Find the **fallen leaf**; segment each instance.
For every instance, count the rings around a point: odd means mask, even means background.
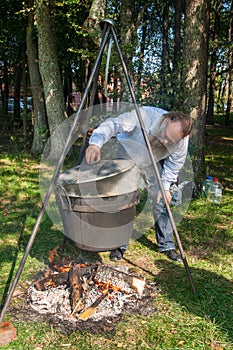
[[[178,342],[178,345],[182,345],[186,342],[183,340],[182,340]]]
[[[215,350],[224,350],[224,349],[218,342],[214,342],[210,344],[210,347]]]
[[[118,343],[117,346],[119,348],[123,346],[123,343]]]

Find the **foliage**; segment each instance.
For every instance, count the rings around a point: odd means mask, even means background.
[[[181,78],[182,77],[183,63],[182,55],[183,51],[184,27],[184,5],[181,6],[180,13],[181,25],[179,29],[181,41],[180,51],[176,52],[175,35],[177,31],[175,26],[176,2],[170,1],[166,2],[150,0],[145,4],[140,1],[131,1],[129,6],[133,14],[132,23],[127,23],[128,27],[137,32],[137,39],[124,46],[124,56],[129,50],[133,60],[128,68],[132,71],[138,101],[142,101],[142,95],[147,96],[142,102],[161,106],[167,109],[183,109],[184,96]],[[50,0],[51,10],[55,18],[58,41],[58,58],[65,91],[67,80],[71,78],[76,85],[78,91],[83,91],[87,65],[90,70],[97,55],[98,47],[93,41],[90,33],[84,25],[89,13],[93,1],[62,0],[58,1]],[[0,1],[1,13],[6,13],[1,22],[0,40],[1,44],[0,53],[0,62],[8,61],[8,67],[14,68],[9,71],[9,78],[20,59],[22,45],[25,41],[25,32],[27,24],[27,15],[34,10],[30,3],[5,1]],[[227,63],[227,52],[230,50],[226,35],[229,17],[230,1],[224,0],[222,6],[218,53],[218,72],[219,78],[216,89],[223,92],[224,88],[223,82],[226,78],[228,70]],[[122,2],[113,0],[106,3],[105,17],[109,17],[115,20],[118,37],[121,38],[121,24],[124,17]],[[215,11],[215,1],[210,1],[211,18],[210,35],[213,31],[213,27]],[[216,97],[217,103],[222,108],[226,96],[220,92]],[[115,67],[119,62],[117,55],[112,53],[110,68]],[[209,46],[209,56],[212,54],[213,43],[210,39]],[[175,60],[175,54],[179,59],[179,65]],[[104,75],[104,67],[101,68],[101,74]],[[166,61],[164,65],[163,60],[166,54]],[[8,83],[13,84],[13,79]],[[106,62],[104,57],[103,66]]]
[[[131,243],[125,255],[126,259],[121,264],[128,266],[132,272],[139,273],[146,278],[157,283],[162,293],[154,296],[154,305],[159,311],[148,316],[125,315],[113,334],[101,334],[95,335],[90,332],[76,332],[70,335],[61,334],[56,327],[37,321],[25,321],[17,319],[8,309],[5,320],[10,320],[17,329],[17,339],[3,348],[9,350],[66,348],[87,350],[94,349],[143,349],[166,350],[170,349],[203,350],[233,350],[232,277],[232,239],[233,235],[232,218],[232,201],[233,181],[232,174],[233,162],[232,155],[233,147],[232,130],[221,125],[222,117],[218,116],[219,125],[208,128],[206,139],[206,158],[209,174],[218,177],[223,185],[223,199],[220,205],[209,203],[203,198],[192,201],[184,220],[179,224],[178,229],[187,258],[189,266],[198,294],[197,298],[193,297],[183,266],[171,262],[157,252],[153,230],[149,230],[146,235]],[[30,234],[37,218],[41,202],[38,185],[38,167],[39,159],[33,159],[28,153],[22,153],[17,136],[10,142],[4,139],[1,155],[1,185],[0,189],[1,199],[1,233],[0,237],[1,249],[0,259],[1,271],[0,294],[4,298],[21,259]],[[11,307],[23,305],[21,297],[33,280],[35,273],[44,268],[48,262],[48,250],[62,244],[63,236],[45,215],[21,276],[15,295],[11,302]],[[64,255],[78,256],[79,252],[67,244]],[[108,253],[100,253],[101,257],[105,263],[109,263]]]

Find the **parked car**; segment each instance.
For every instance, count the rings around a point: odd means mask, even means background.
[[[30,112],[32,108],[31,99],[31,97],[27,97],[27,112]],[[21,108],[23,112],[24,109],[24,100],[22,99],[20,99],[20,110]]]
[[[14,113],[14,99],[9,98],[8,101],[8,113]]]
[[[13,98],[9,98],[8,101],[8,113],[14,113],[14,100]],[[31,102],[31,98],[28,98],[27,101],[27,112],[30,112],[32,108]],[[20,112],[23,112],[24,110],[24,104],[23,99],[20,99]]]

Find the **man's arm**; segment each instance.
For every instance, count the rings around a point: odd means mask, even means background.
[[[91,163],[99,161],[100,157],[101,149],[106,142],[111,139],[111,137],[115,136],[119,133],[129,133],[133,131],[137,124],[135,112],[130,112],[128,113],[124,113],[115,118],[109,118],[100,124],[98,128],[94,130],[92,135],[89,141],[89,146],[86,151],[86,159],[87,163],[91,164]]]
[[[161,175],[161,179],[165,190],[169,190],[170,186],[173,182],[176,182],[180,171],[182,168],[185,162],[187,155],[188,148],[189,136],[186,136],[181,142],[178,149],[164,160],[162,173]]]
[[[176,182],[180,171],[182,168],[185,162],[187,154],[189,138],[188,136],[183,139],[181,144],[177,151],[172,154],[165,159],[163,164],[163,168],[161,176],[161,178],[163,185],[166,197],[168,204],[170,204],[172,199],[172,197],[169,190],[172,183]],[[160,190],[157,196],[157,203],[159,203],[162,198],[162,194]]]

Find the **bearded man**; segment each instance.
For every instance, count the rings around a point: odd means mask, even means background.
[[[90,138],[89,142],[89,146],[86,151],[86,160],[88,164],[101,160],[101,149],[112,137],[116,137],[120,144],[124,154],[121,158],[130,158],[135,162],[151,185],[149,191],[153,201],[153,211],[155,222],[155,229],[158,246],[160,252],[166,254],[168,258],[176,262],[181,262],[183,258],[177,253],[173,239],[173,231],[163,199],[162,195],[151,170],[151,162],[139,121],[135,109],[134,111],[123,113],[115,118],[108,118],[95,129]],[[160,170],[161,179],[168,203],[170,204],[172,199],[170,188],[177,181],[179,173],[185,162],[187,154],[189,139],[192,128],[192,121],[190,117],[181,112],[169,112],[160,108],[149,106],[142,106],[140,111],[151,146],[153,154]],[[127,248],[127,245],[111,251],[110,258],[113,262],[122,259],[124,253]]]

